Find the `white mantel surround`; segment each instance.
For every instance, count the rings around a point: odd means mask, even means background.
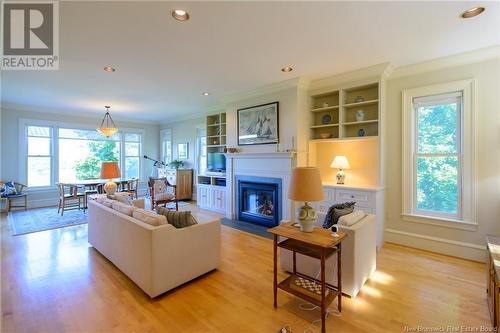
[[[282,180],[282,200],[281,204],[282,210],[282,219],[290,219],[293,215],[294,205],[287,197],[292,168],[296,166],[296,152],[279,152],[245,153],[226,153],[226,183],[227,193],[226,217],[230,219],[234,219],[236,214],[235,209],[236,186],[235,181],[235,176],[246,176],[263,177],[278,178]]]

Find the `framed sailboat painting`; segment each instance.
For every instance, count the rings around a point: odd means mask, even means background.
[[[279,101],[266,104],[239,109],[237,110],[238,120],[238,146],[249,145],[275,144],[279,143]]]

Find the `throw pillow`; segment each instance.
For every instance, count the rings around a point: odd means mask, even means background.
[[[132,217],[142,222],[149,224],[153,226],[158,226],[162,225],[167,224],[167,220],[165,216],[156,214],[155,212],[143,209],[137,208],[132,212]]]
[[[16,195],[17,193],[16,187],[15,186],[13,182],[6,182],[4,185],[4,190],[2,194],[3,198],[4,197],[12,195]]]
[[[133,205],[131,196],[127,193],[116,193],[118,194],[108,195],[107,194],[107,198],[123,203],[127,205],[132,206]]]
[[[116,202],[116,200],[112,205],[112,209],[119,212],[124,214],[128,216],[132,216],[133,212],[133,211],[137,209],[133,206],[128,205],[120,202]]]
[[[190,211],[181,211],[183,212],[175,211],[171,211],[164,207],[159,206],[155,209],[157,213],[163,215],[167,218],[168,223],[172,225],[177,228],[182,228],[191,226],[197,224],[196,219],[192,216]]]
[[[153,190],[155,195],[161,193],[165,193],[167,188],[166,184],[164,180],[156,180],[154,181]]]
[[[343,215],[340,215],[334,216],[335,210],[336,209],[342,210],[343,209],[348,208],[352,208],[349,213],[353,211],[354,210],[355,202],[344,202],[346,203],[337,204],[330,207],[328,211],[323,224],[323,228],[327,229],[332,227],[335,223],[336,225],[338,221],[338,218]]]

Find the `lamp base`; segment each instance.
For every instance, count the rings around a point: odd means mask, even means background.
[[[300,208],[299,208],[297,216],[297,220],[300,225],[300,230],[303,232],[312,232],[315,226],[315,224],[317,220],[317,215],[314,209],[306,203]]]
[[[341,168],[337,173],[336,175],[337,183],[338,184],[344,184],[345,176],[345,174]]]
[[[117,189],[117,184],[114,182],[110,180],[104,185],[104,192],[105,190],[106,194],[111,195],[115,194],[115,193]]]

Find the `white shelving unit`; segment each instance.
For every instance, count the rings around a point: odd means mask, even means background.
[[[379,132],[379,83],[373,83],[357,86],[349,87],[311,96],[311,106],[310,111],[312,116],[311,133],[311,139],[315,141],[322,140],[328,141],[372,137],[377,137]],[[357,120],[356,114],[361,110],[363,114],[363,120]]]

